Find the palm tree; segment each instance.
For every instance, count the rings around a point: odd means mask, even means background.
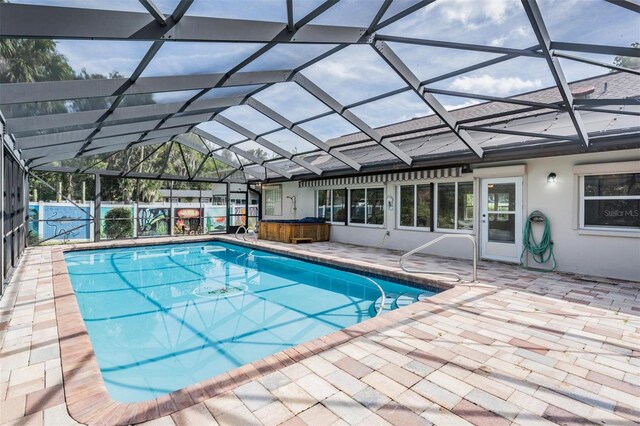
[[[53,40],[37,39],[0,39],[0,83],[22,83],[29,82],[63,80],[73,78],[74,74],[65,57],[56,50],[56,44]],[[3,112],[7,117],[28,116],[66,112],[65,104],[61,101],[21,104],[12,104],[3,106]]]

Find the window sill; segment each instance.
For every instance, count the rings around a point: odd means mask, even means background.
[[[383,225],[375,225],[356,223],[349,223],[348,226],[351,227],[363,228],[376,229],[383,229],[386,227]]]
[[[434,232],[446,234],[448,233],[453,234],[462,234],[475,235],[474,230],[464,230],[448,229],[436,228],[435,227]]]
[[[640,238],[640,230],[614,230],[599,228],[592,228],[594,229],[586,228],[578,228],[578,235],[604,236],[618,237],[629,238]]]
[[[428,227],[409,227],[400,226],[396,227],[396,230],[403,231],[409,231],[428,232],[432,232],[430,228]]]

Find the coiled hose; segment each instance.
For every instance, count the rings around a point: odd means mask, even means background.
[[[551,239],[551,228],[549,219],[541,212],[537,210],[531,213],[528,217],[525,224],[523,234],[523,250],[520,259],[520,264],[528,269],[542,271],[555,271],[557,264],[553,249],[553,242]],[[550,269],[529,267],[525,262],[526,253],[529,253],[533,259],[537,264],[544,264],[552,260],[552,265]],[[544,228],[541,240],[537,242],[535,236],[532,231],[532,223],[544,223]]]

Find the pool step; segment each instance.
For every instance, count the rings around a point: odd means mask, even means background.
[[[417,301],[422,301],[434,295],[433,294],[433,293],[428,292],[424,292],[419,295],[418,294]]]
[[[396,299],[396,308],[400,308],[411,304],[415,302],[416,300],[416,296],[409,293],[405,293],[400,296]]]
[[[416,296],[415,294],[407,293],[400,294],[394,293],[385,293],[385,303],[383,309],[384,312],[407,306],[418,301],[422,301],[434,294],[425,292]],[[370,307],[369,311],[371,316],[374,317],[380,308],[382,298],[380,296]]]
[[[394,309],[395,309],[395,302],[399,295],[395,293],[385,293],[385,302],[383,308],[384,311],[388,311]],[[373,306],[374,308],[374,312],[378,312],[379,308],[380,310],[382,296],[380,297],[374,302]]]

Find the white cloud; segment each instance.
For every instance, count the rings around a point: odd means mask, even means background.
[[[457,78],[450,84],[450,88],[453,90],[471,93],[478,93],[490,95],[506,96],[533,90],[542,87],[542,79],[524,80],[519,77],[506,77],[496,78],[486,74],[477,76],[470,77],[466,76]]]
[[[445,104],[443,105],[446,110],[449,111],[463,108],[479,104],[481,102],[477,100],[467,100],[467,101],[455,104]]]
[[[489,44],[493,46],[504,46],[507,41],[511,42],[513,40],[520,40],[530,38],[531,34],[531,30],[524,26],[517,26],[509,31],[509,32],[496,37],[490,40]]]
[[[429,115],[431,111],[422,99],[412,92],[404,92],[404,93],[359,106],[350,110],[371,126],[375,128],[412,119]]]
[[[488,1],[482,0],[478,1],[462,0],[450,0],[443,2],[436,2],[436,7],[438,7],[445,18],[449,22],[459,22],[466,26],[474,29],[485,25],[503,23],[511,11],[519,6],[518,2],[511,0],[492,0]]]
[[[404,86],[404,81],[367,45],[352,45],[317,63],[305,69],[303,74],[340,102],[345,105]]]
[[[503,35],[501,36],[493,39],[488,43],[492,46],[503,46],[507,39],[507,35]]]

